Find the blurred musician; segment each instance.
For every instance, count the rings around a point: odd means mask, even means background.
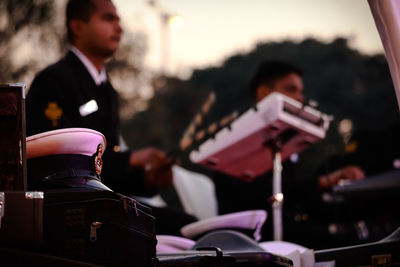
[[[304,102],[303,87],[303,83],[302,79],[303,73],[300,68],[290,63],[277,61],[266,61],[260,65],[250,84],[250,88],[255,102],[258,102],[273,92],[279,92],[300,102]],[[340,181],[348,179],[353,180],[358,180],[365,177],[364,171],[360,167],[354,166],[346,166],[346,167],[318,178],[318,185],[320,189],[329,189]]]
[[[105,61],[111,57],[118,48],[123,31],[120,24],[120,19],[112,0],[70,0],[67,5],[66,12],[66,27],[71,48],[63,59],[41,71],[35,78],[29,91],[26,102],[27,118],[27,136],[46,131],[62,128],[80,127],[93,129],[105,134],[108,148],[104,156],[104,166],[102,174],[102,182],[114,190],[124,194],[147,195],[154,194],[157,190],[170,186],[172,182],[171,162],[163,151],[153,148],[147,148],[135,151],[120,152],[120,134],[118,108],[118,95],[109,81],[104,65]],[[195,219],[189,216],[185,217],[173,216],[167,214],[164,218],[168,219],[173,218],[175,222],[168,224],[159,222],[157,226],[158,233],[179,234],[179,228]],[[166,214],[164,209],[160,211],[154,210],[156,215]]]
[[[305,222],[304,227],[310,219],[308,211],[311,206],[317,206],[321,204],[320,199],[320,190],[328,190],[342,179],[358,180],[365,177],[363,170],[356,166],[346,166],[340,170],[326,175],[321,175],[318,179],[312,180],[299,179],[294,172],[294,156],[292,159],[283,163],[282,183],[282,187],[285,198],[284,205],[284,240],[295,242],[313,247],[315,246],[310,239],[305,241],[304,236],[299,235],[298,222]],[[251,182],[245,182],[241,180],[233,178],[221,173],[217,173],[214,178],[216,186],[220,213],[225,213],[249,209],[266,209],[269,213],[269,217],[265,225],[263,233],[263,240],[272,240],[272,213],[270,208],[271,204],[269,201],[272,194],[271,190],[272,182],[272,172],[270,171]],[[250,88],[255,104],[273,92],[279,92],[300,102],[304,102],[303,89],[303,71],[298,67],[292,64],[281,61],[266,61],[259,65],[259,66],[250,82]],[[321,229],[321,238],[328,236],[328,228],[324,226]],[[316,232],[317,230],[313,224],[308,230],[314,229]]]
[[[349,233],[353,232],[354,237],[352,242],[357,243],[373,242],[384,238],[395,231],[400,225],[400,215],[398,211],[398,204],[400,197],[400,138],[400,124],[396,123],[387,126],[382,129],[355,129],[346,143],[344,151],[327,159],[324,165],[318,171],[318,173],[328,173],[320,176],[332,179],[336,179],[340,180],[346,170],[343,166],[351,165],[356,166],[365,174],[366,178],[356,183],[340,183],[333,188],[333,196],[337,196],[342,199],[342,203],[338,202],[335,206],[336,210],[340,211],[340,217],[337,221],[342,224],[340,230]]]

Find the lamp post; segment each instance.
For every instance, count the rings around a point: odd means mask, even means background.
[[[179,16],[171,14],[171,13],[164,10],[161,7],[158,0],[148,0],[147,3],[156,11],[158,16],[160,20],[160,68],[162,73],[166,73],[169,67],[170,53],[170,28],[177,26],[181,23],[181,19]]]
[[[160,57],[161,69],[163,73],[166,73],[169,67],[170,46],[170,31],[168,23],[170,16],[171,15],[165,12],[161,12],[160,15],[160,23],[161,21],[160,30]]]

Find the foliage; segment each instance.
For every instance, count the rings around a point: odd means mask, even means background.
[[[125,122],[124,135],[129,145],[136,147],[155,145],[167,150],[174,149],[178,143],[183,131],[197,112],[210,91],[215,91],[218,99],[209,117],[208,122],[216,121],[234,110],[244,111],[249,108],[252,104],[247,86],[258,64],[267,59],[278,59],[290,61],[301,67],[305,71],[304,81],[306,98],[316,100],[319,104],[318,109],[336,118],[332,123],[326,139],[305,152],[304,172],[314,172],[314,167],[319,165],[323,159],[333,154],[340,153],[343,149],[343,140],[337,131],[337,124],[346,117],[352,120],[356,129],[381,129],[399,120],[395,93],[386,61],[383,55],[364,55],[349,47],[346,39],[338,38],[329,43],[324,43],[314,39],[307,39],[298,43],[291,41],[260,43],[249,53],[234,55],[225,60],[221,67],[217,67],[195,70],[189,80],[181,80],[166,77],[166,81],[156,93],[147,111],[138,114],[129,121]]]
[[[64,54],[68,47],[65,25],[65,10],[66,0],[61,1],[45,0],[1,0],[0,5],[0,83],[7,83],[24,82],[28,88],[35,74],[46,66],[56,61]],[[107,67],[110,72],[110,76],[116,88],[122,96],[122,115],[129,116],[135,111],[145,109],[148,96],[142,96],[141,91],[149,82],[150,74],[146,72],[143,66],[143,61],[147,46],[146,37],[143,33],[125,31],[120,48],[115,57],[110,60]]]
[[[145,35],[140,32],[125,32],[119,49],[113,57],[107,63],[107,69],[113,85],[119,93],[121,97],[121,107],[120,114],[122,118],[130,117],[138,111],[144,110],[147,106],[147,101],[150,96],[143,95],[142,92],[147,87],[147,91],[152,91],[149,84],[151,74],[147,71],[143,65],[143,60],[146,53],[147,45],[147,40]]]
[[[182,80],[172,77],[155,77],[151,86],[149,82],[151,75],[143,66],[143,59],[146,52],[146,36],[141,33],[128,33],[123,40],[121,48],[114,58],[108,62],[111,78],[122,97],[124,118],[129,118],[132,113],[146,109],[147,100],[155,90],[148,109],[135,115],[132,119],[124,121],[123,133],[129,146],[137,148],[152,145],[168,150],[175,150],[183,132],[211,91],[216,93],[217,101],[207,119],[206,124],[217,121],[234,110],[244,111],[252,105],[247,85],[258,64],[267,59],[279,59],[291,61],[304,69],[305,94],[307,98],[316,100],[319,104],[319,109],[335,117],[326,140],[308,150],[305,154],[331,155],[340,152],[343,147],[343,140],[336,130],[338,122],[345,118],[351,119],[357,129],[382,129],[398,121],[398,110],[392,82],[386,61],[383,55],[364,55],[349,47],[345,38],[338,38],[330,43],[324,43],[314,39],[307,39],[300,42],[287,41],[263,43],[257,44],[253,50],[247,53],[233,55],[225,60],[221,66],[195,70],[189,80]],[[42,68],[58,59],[64,52],[66,48],[63,14],[66,1],[38,0],[5,0],[0,2],[0,82],[5,83],[21,81],[29,85],[34,74]],[[311,161],[304,163],[309,171],[312,165],[318,165],[313,156]],[[324,157],[317,157],[319,161]],[[143,94],[144,88],[147,93]]]
[[[46,37],[47,31],[50,27],[45,25],[52,25],[52,22],[55,5],[54,1],[48,0],[38,0],[34,1],[28,0],[9,0],[0,2],[0,80],[2,83],[19,81],[23,77],[29,72],[31,68],[35,68],[35,62],[30,60],[22,62],[18,62],[18,53],[25,53],[27,49],[32,49],[27,47],[26,42],[34,40],[39,40],[43,43],[47,41]],[[37,38],[32,38],[33,35]]]

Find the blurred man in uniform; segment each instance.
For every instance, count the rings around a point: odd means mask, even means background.
[[[304,236],[299,236],[299,229],[295,229],[298,224],[291,224],[298,217],[302,220],[309,221],[308,205],[318,206],[320,202],[320,190],[329,190],[341,180],[344,179],[357,180],[365,177],[363,170],[356,166],[346,166],[339,171],[326,175],[321,175],[318,179],[308,180],[297,177],[294,168],[294,163],[288,160],[283,163],[282,182],[282,189],[285,197],[284,206],[284,240],[286,240],[306,245],[313,246],[312,240],[304,240]],[[219,173],[214,180],[215,181],[220,213],[227,213],[244,210],[255,209],[267,209],[269,216],[263,229],[263,240],[272,240],[272,214],[271,210],[272,182],[272,172],[270,171],[251,182],[247,182]],[[254,102],[257,103],[273,92],[278,92],[303,103],[304,102],[303,89],[303,71],[298,67],[292,64],[281,61],[265,61],[259,65],[250,82],[250,88]],[[322,230],[317,232],[329,232],[325,224]]]
[[[67,5],[66,12],[66,24],[68,37],[71,47],[64,58],[40,72],[35,78],[28,93],[26,102],[27,116],[27,136],[50,130],[62,128],[78,127],[94,129],[104,134],[107,142],[107,148],[104,155],[104,166],[102,174],[102,181],[113,190],[121,193],[139,195],[152,195],[160,189],[170,186],[172,182],[171,162],[163,152],[155,148],[147,148],[135,151],[120,152],[120,127],[118,105],[119,97],[110,82],[104,65],[106,60],[110,58],[118,48],[123,31],[120,24],[120,19],[113,3],[109,0],[70,0]],[[190,217],[184,218],[181,222],[177,216],[174,229],[195,220]]]
[[[250,89],[256,104],[273,92],[278,92],[302,103],[304,102],[303,87],[303,71],[298,67],[289,63],[281,61],[266,61],[260,65],[250,83]],[[354,165],[350,165],[328,175],[320,176],[318,179],[318,187],[321,189],[329,189],[343,179],[358,180],[365,177],[364,171],[360,168]]]

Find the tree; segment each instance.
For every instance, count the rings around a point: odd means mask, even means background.
[[[32,45],[38,45],[37,40],[42,44],[48,42],[47,35],[51,27],[55,8],[55,1],[47,0],[38,0],[34,1],[28,0],[6,0],[0,2],[0,81],[3,83],[15,82],[26,76],[31,71],[37,67],[37,62],[17,55],[20,53],[27,53],[33,49]]]
[[[129,119],[134,114],[147,108],[147,102],[152,95],[151,78],[152,74],[144,67],[143,62],[147,47],[147,40],[145,34],[138,32],[125,32],[123,38],[121,45],[114,57],[109,61],[107,63],[107,68],[113,84],[116,89],[119,93],[121,97],[121,107],[120,114],[123,119]],[[146,95],[142,92],[147,90],[151,93]]]
[[[201,106],[207,95],[211,91],[215,91],[217,100],[208,119],[208,124],[217,121],[234,110],[245,111],[252,105],[248,85],[250,79],[259,63],[267,59],[278,59],[290,61],[301,67],[304,71],[305,94],[306,98],[316,100],[319,104],[318,109],[335,117],[328,132],[328,137],[305,152],[304,173],[313,173],[316,167],[320,165],[325,158],[343,151],[344,147],[343,139],[337,131],[338,124],[342,119],[347,118],[352,120],[356,128],[373,130],[385,128],[399,119],[398,109],[393,85],[384,55],[364,55],[349,47],[345,38],[338,38],[329,43],[325,43],[314,39],[307,39],[297,43],[292,41],[260,43],[251,51],[245,54],[239,54],[233,55],[224,61],[221,67],[213,67],[195,70],[189,80],[181,80],[174,78],[166,78],[150,103],[149,109],[139,114],[125,124],[124,131],[128,143],[134,147],[153,144],[168,150],[176,147],[184,130]]]
[[[65,25],[65,6],[67,1],[39,0],[2,0],[0,4],[0,83],[7,83],[24,82],[29,87],[34,75],[41,69],[59,59],[65,52],[68,47]],[[147,45],[145,33],[137,32],[133,33],[125,31],[119,52],[108,63],[108,69],[112,80],[115,84],[116,90],[120,92],[123,102],[121,113],[124,117],[130,117],[133,113],[145,108],[149,96],[143,95],[143,87],[151,91],[150,82],[151,74],[146,71],[143,65],[143,61]]]

